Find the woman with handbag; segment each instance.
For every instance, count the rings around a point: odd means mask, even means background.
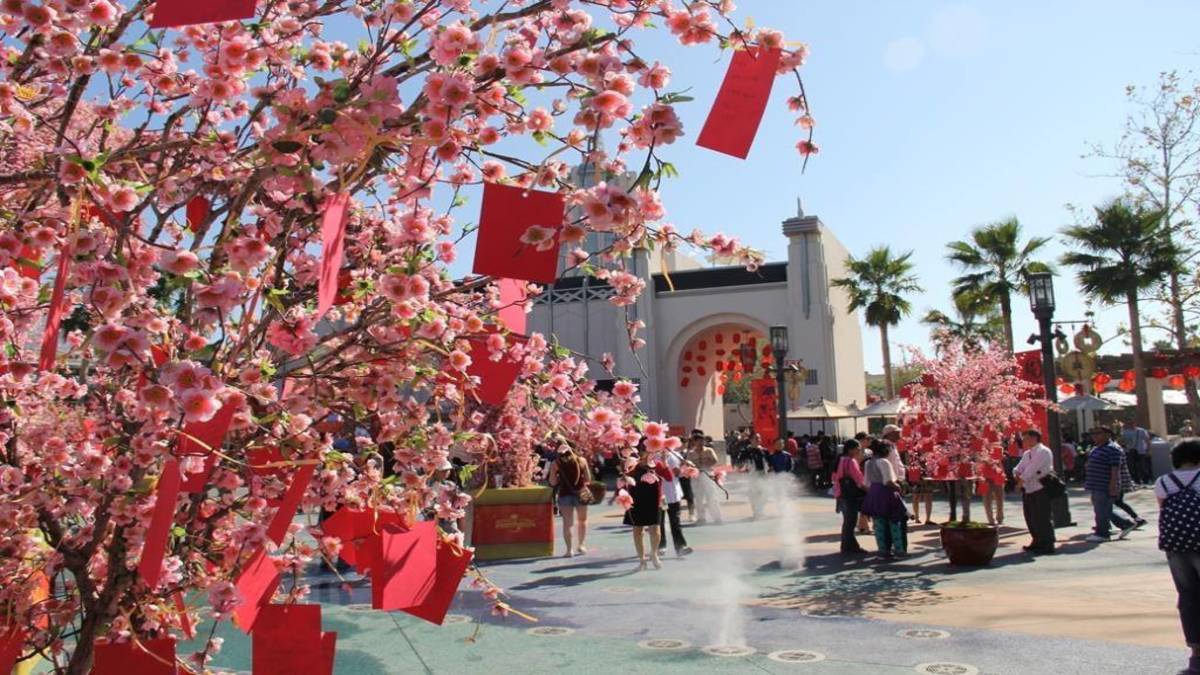
[[[845,554],[860,554],[866,552],[857,541],[855,531],[866,490],[865,480],[860,465],[863,450],[857,440],[849,439],[843,444],[842,453],[833,476],[833,488],[842,520],[840,553]]]
[[[584,544],[587,534],[587,523],[588,505],[593,502],[594,496],[590,487],[592,480],[590,467],[587,461],[575,453],[566,441],[561,441],[558,450],[558,456],[551,465],[548,482],[556,491],[556,499],[562,520],[562,532],[566,550],[564,557],[571,557],[588,553]]]
[[[880,442],[873,449],[873,458],[866,464],[865,477],[868,485],[867,494],[863,503],[863,511],[874,519],[875,536],[880,554],[887,558],[907,555],[907,528],[908,512],[900,492],[899,480],[889,457],[890,453],[895,451],[890,443]]]

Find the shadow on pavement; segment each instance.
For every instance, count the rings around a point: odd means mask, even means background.
[[[631,568],[627,570],[590,574],[552,576],[529,581],[512,587],[512,590],[530,590],[547,587],[572,587],[600,580],[621,578],[635,574],[635,570]]]

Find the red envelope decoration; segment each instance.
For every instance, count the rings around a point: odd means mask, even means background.
[[[430,580],[435,576],[438,563],[438,534],[435,521],[423,521],[408,529],[393,525],[385,527],[381,534],[380,563],[372,569],[372,608],[388,611],[402,609],[420,605],[430,587]]]
[[[469,550],[439,539],[437,546],[437,560],[436,571],[429,589],[420,605],[401,609],[407,613],[435,624],[441,625],[473,557],[473,553]]]
[[[562,194],[531,190],[485,182],[473,269],[474,273],[547,284],[553,283],[557,276],[559,246],[558,241],[565,214],[565,200]],[[544,250],[539,250],[535,244],[521,242],[533,225],[552,230],[553,244]]]
[[[363,574],[374,567],[379,558],[382,529],[389,525],[404,525],[404,519],[400,514],[388,511],[362,510],[342,508],[320,523],[321,530],[325,535],[340,538],[342,545],[338,556],[348,564],[353,565],[359,574]]]
[[[267,537],[278,545],[282,543],[288,527],[290,525],[315,472],[316,466],[311,463],[300,467],[297,471],[267,529]]]
[[[154,7],[154,15],[148,24],[153,28],[162,28],[248,19],[254,17],[256,6],[256,0],[156,0]]]
[[[38,260],[35,256],[35,250],[28,246],[22,246],[19,255],[19,259],[15,262],[15,266],[19,274],[23,277],[33,279],[39,279],[42,271]]]
[[[334,303],[338,293],[338,280],[344,256],[344,240],[347,222],[347,213],[350,197],[349,193],[338,193],[327,198],[322,219],[322,255],[319,280],[317,318],[323,316]]]
[[[498,311],[498,318],[507,330],[514,333],[522,334],[526,332],[527,322],[527,317],[524,306],[527,297],[524,283],[520,281],[501,277],[498,281],[501,307]]]
[[[211,205],[208,199],[201,195],[196,195],[189,200],[185,209],[187,226],[192,232],[196,232],[205,219],[207,218],[211,210]]]
[[[769,99],[781,55],[778,49],[765,49],[756,48],[735,51],[730,65],[712,108],[697,140],[698,145],[742,159],[746,158],[753,142]]]
[[[281,451],[277,446],[251,448],[246,451],[246,460],[251,472],[255,475],[262,476],[282,476],[285,467],[269,465],[285,461]]]
[[[241,572],[235,584],[243,602],[234,609],[234,623],[245,632],[250,633],[255,626],[262,607],[269,603],[277,588],[280,580],[279,572],[269,557],[260,549]]]
[[[13,626],[0,627],[0,673],[11,673],[18,659],[21,655],[26,635],[26,631],[22,628]]]
[[[490,405],[498,405],[504,402],[512,385],[520,374],[522,369],[522,362],[512,357],[507,351],[498,362],[491,360],[491,353],[486,344],[486,337],[470,338],[469,343],[471,347],[470,356],[472,360],[466,371],[468,375],[478,377],[480,381],[474,391],[479,400]],[[510,347],[512,339],[509,335],[505,341]]]
[[[337,632],[322,632],[320,638],[321,660],[321,671],[322,675],[332,675],[335,661]]]
[[[181,456],[202,456],[206,457],[203,471],[196,473],[189,473],[183,483],[182,490],[187,493],[203,492],[207,487],[208,479],[217,461],[217,456],[213,451],[221,447],[235,412],[234,406],[223,404],[214,416],[206,422],[192,422],[185,424],[183,433],[178,436],[177,454]]]
[[[321,606],[316,604],[267,604],[262,607],[252,633],[252,674],[257,675],[295,675],[300,673],[316,675],[324,675],[332,671],[323,667],[325,663],[325,638],[321,631]]]
[[[136,642],[114,643],[96,642],[92,675],[129,675],[135,673],[139,675],[174,675],[179,672],[176,665],[176,641],[172,638],[159,638],[155,639],[141,639]]]
[[[158,585],[167,542],[171,529],[181,485],[180,466],[176,458],[172,457],[165,461],[156,488],[156,499],[150,523],[146,531],[143,549],[138,567],[139,575],[151,589]]]
[[[46,371],[54,368],[57,352],[61,322],[66,310],[64,299],[66,282],[69,275],[69,265],[72,253],[69,246],[65,243],[60,250],[56,277],[42,340],[39,365],[39,370]]]

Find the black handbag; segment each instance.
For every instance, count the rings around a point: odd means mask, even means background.
[[[840,478],[839,483],[840,496],[844,499],[863,499],[866,495],[866,491],[862,489],[852,477],[847,476]]]
[[[1051,473],[1040,478],[1040,482],[1047,495],[1052,499],[1063,496],[1066,492],[1066,485],[1056,474]]]

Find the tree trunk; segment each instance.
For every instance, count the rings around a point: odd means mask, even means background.
[[[1189,348],[1188,343],[1186,325],[1183,309],[1181,285],[1179,273],[1175,271],[1170,274],[1170,301],[1176,346],[1181,352]],[[1191,378],[1186,378],[1184,390],[1188,401],[1188,411],[1192,424],[1193,429],[1200,428],[1200,396],[1195,381]]]
[[[966,479],[958,479],[956,487],[961,497],[962,515],[961,522],[970,522],[970,510],[972,498],[970,485]]]
[[[1004,334],[1005,347],[1010,355],[1014,353],[1014,341],[1012,316],[1011,297],[1007,292],[1001,295],[1000,300],[1000,307],[1002,318]]]
[[[895,397],[895,391],[891,361],[889,340],[888,333],[888,325],[885,323],[880,325],[881,342],[885,382],[886,399],[889,400]]]
[[[1137,290],[1127,293],[1127,302],[1129,310],[1133,369],[1135,373],[1135,389],[1137,400],[1137,405],[1135,409],[1135,422],[1143,428],[1149,429],[1149,399],[1146,379],[1138,303]]]

